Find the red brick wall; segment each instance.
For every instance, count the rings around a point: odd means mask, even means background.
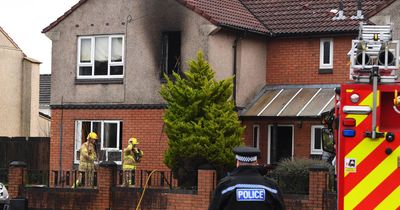
[[[253,145],[253,125],[260,125],[260,133],[259,144],[261,152],[261,158],[258,163],[267,163],[268,139],[268,126],[276,123],[279,125],[293,125],[294,133],[294,157],[302,157],[309,158],[311,150],[311,125],[320,125],[320,120],[316,119],[312,119],[304,120],[306,119],[276,120],[242,120],[242,124],[246,126],[244,134],[244,138],[245,144],[250,146]]]
[[[162,117],[165,111],[161,109],[97,109],[93,110],[85,109],[63,109],[63,149],[62,153],[63,163],[63,170],[68,170],[72,169],[73,163],[73,157],[75,133],[75,120],[119,120],[123,121],[123,125],[122,148],[126,147],[129,138],[133,135],[140,141],[139,148],[144,151],[144,155],[138,169],[154,170],[152,169],[167,170],[166,166],[163,164],[164,152],[167,148],[167,136],[162,132],[163,124]],[[61,109],[53,109],[52,112],[51,133],[50,152],[50,169],[59,170],[60,145],[60,127]]]
[[[268,85],[279,84],[322,84],[343,83],[349,80],[349,61],[347,54],[351,48],[351,43],[352,37],[348,36],[343,37],[333,37],[333,44],[334,53],[333,58],[333,74],[319,74],[320,50],[320,38],[277,39],[267,42],[267,63],[266,82]]]

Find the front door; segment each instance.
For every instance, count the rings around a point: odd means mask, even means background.
[[[293,154],[293,126],[291,125],[269,125],[268,128],[268,163],[271,164],[275,164],[282,160],[283,159],[288,158],[292,158]]]

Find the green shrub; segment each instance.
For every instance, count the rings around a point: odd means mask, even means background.
[[[278,185],[284,193],[307,194],[309,189],[309,170],[312,165],[321,165],[326,166],[329,170],[332,178],[333,178],[334,170],[333,166],[324,161],[315,159],[308,159],[301,158],[292,160],[290,159],[285,159],[279,162],[276,168],[271,172],[270,176],[277,181]]]

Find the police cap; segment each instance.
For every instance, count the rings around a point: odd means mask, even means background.
[[[242,162],[247,162],[249,163],[257,161],[257,158],[260,154],[260,150],[256,148],[252,147],[244,146],[238,146],[233,149],[234,154],[236,155],[236,159]]]

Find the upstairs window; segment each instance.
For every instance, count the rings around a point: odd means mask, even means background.
[[[86,36],[78,38],[78,61],[77,78],[83,79],[100,78],[123,78],[124,60],[124,37],[121,35],[113,35],[111,36]]]
[[[181,69],[181,32],[179,31],[167,31],[162,33],[162,48],[161,69],[161,77],[163,80],[165,74],[168,76],[170,76],[175,72],[179,73]]]
[[[332,69],[333,67],[333,40],[331,39],[321,39],[320,42],[320,69]]]

